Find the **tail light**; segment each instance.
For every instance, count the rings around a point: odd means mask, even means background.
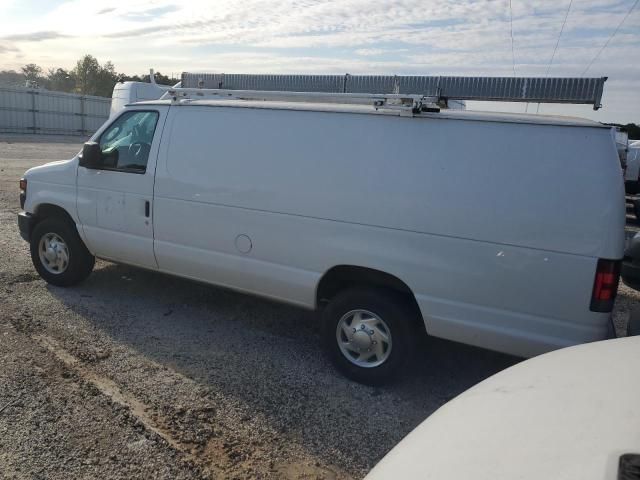
[[[590,310],[596,312],[612,312],[615,299],[617,292],[620,275],[621,260],[613,260],[599,259],[597,265],[590,307]]]

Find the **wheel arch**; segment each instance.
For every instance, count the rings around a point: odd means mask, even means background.
[[[67,221],[71,224],[75,226],[75,222],[73,218],[66,209],[57,205],[49,203],[43,203],[34,207],[33,215],[36,217],[38,222],[43,220],[47,218],[59,218]]]
[[[393,291],[400,295],[405,296],[414,310],[420,320],[423,329],[425,328],[420,309],[414,294],[410,287],[405,282],[395,275],[376,269],[354,265],[344,265],[335,265],[323,274],[316,287],[316,297],[315,295],[316,308],[320,308],[324,305],[337,294],[345,289],[357,287],[367,287],[382,288]]]
[[[75,221],[69,212],[64,208],[58,205],[49,203],[42,203],[34,207],[31,215],[33,219],[28,228],[27,236],[26,239],[30,237],[35,226],[44,220],[51,218],[57,218],[66,222],[76,230],[82,239],[81,231],[79,231]]]

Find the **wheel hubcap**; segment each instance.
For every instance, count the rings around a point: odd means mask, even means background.
[[[54,233],[48,233],[43,235],[39,243],[38,251],[40,260],[44,268],[49,272],[53,274],[60,274],[67,270],[69,259],[69,253],[68,248],[65,242],[61,237]]]
[[[387,360],[391,352],[392,343],[390,330],[382,318],[368,310],[357,309],[347,313],[337,322],[336,337],[341,353],[352,363],[360,367],[369,368],[379,366]]]

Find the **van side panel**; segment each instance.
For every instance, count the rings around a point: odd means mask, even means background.
[[[173,107],[175,116],[166,174],[185,183],[198,194],[198,201],[435,234],[591,256],[621,256],[624,214],[623,181],[610,130],[595,128],[395,117],[338,113],[211,107]],[[612,240],[606,232],[614,231],[617,238]],[[188,151],[188,161],[180,157]]]
[[[588,311],[597,258],[621,258],[624,238],[624,199],[621,174],[610,132],[606,129],[427,119],[335,113],[215,107],[171,107],[156,172],[154,207],[155,253],[161,270],[314,308],[316,286],[323,273],[338,264],[356,265],[383,270],[403,280],[414,292],[430,334],[515,354],[531,355],[562,346],[605,338],[608,315]],[[239,234],[251,238],[251,251],[242,254],[238,247]]]

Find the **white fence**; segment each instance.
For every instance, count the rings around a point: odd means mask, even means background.
[[[111,98],[73,94],[36,89],[0,87],[0,133],[25,133],[48,134],[77,135],[87,136],[95,132],[105,121],[109,115]]]

